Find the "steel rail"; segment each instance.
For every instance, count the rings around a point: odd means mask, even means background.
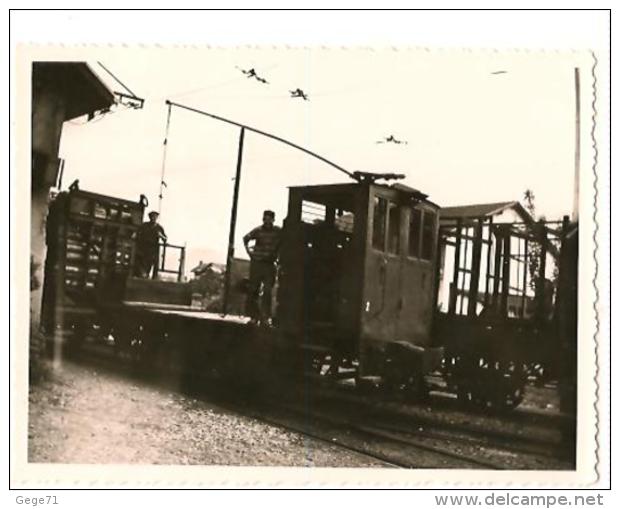
[[[475,458],[432,445],[423,443],[398,436],[394,434],[375,427],[355,424],[347,420],[313,412],[312,417],[333,425],[368,436],[370,438],[387,440],[400,445],[442,456],[464,463],[473,465],[487,469],[500,470],[507,468],[494,461]],[[283,408],[289,411],[300,415],[304,413],[302,410],[293,406],[280,405],[275,409]],[[419,468],[414,465],[408,464],[405,468]],[[389,460],[394,462],[394,458]]]

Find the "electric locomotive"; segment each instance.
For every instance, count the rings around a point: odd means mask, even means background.
[[[174,369],[199,375],[215,372],[232,376],[263,377],[303,371],[304,375],[332,380],[351,379],[361,388],[379,387],[423,397],[429,395],[425,374],[442,371],[449,386],[465,403],[503,407],[514,407],[521,401],[530,363],[549,364],[558,343],[557,313],[541,311],[548,305],[563,302],[556,289],[547,287],[545,263],[549,250],[561,250],[569,225],[555,231],[560,247],[552,248],[546,239],[551,227],[541,223],[531,226],[468,224],[440,225],[441,209],[422,192],[399,183],[379,183],[396,176],[356,172],[354,183],[290,187],[287,215],[283,225],[273,328],[251,326],[247,317],[193,307],[191,284],[181,281],[182,267],[176,268],[177,282],[133,278],[134,232],[144,213],[144,199],[135,203],[73,189],[58,196],[48,223],[48,257],[44,295],[45,325],[52,338],[60,331],[72,330],[74,344],[93,334],[112,342],[118,354],[154,369]],[[530,280],[537,280],[532,304],[540,310],[511,317],[507,305],[511,295],[511,243],[516,237],[543,247],[530,252],[538,258],[538,275],[531,273]],[[438,295],[448,245],[456,248],[455,279],[450,286],[448,309],[438,308]],[[474,245],[470,256],[459,254],[463,242]],[[232,291],[242,292],[243,284],[236,284]]]

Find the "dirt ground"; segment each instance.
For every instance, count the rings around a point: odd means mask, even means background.
[[[47,380],[31,388],[29,403],[28,457],[30,462],[89,464],[163,464],[331,467],[358,467],[383,466],[370,459],[320,441],[265,424],[248,417],[232,414],[203,401],[145,384],[99,368],[64,362],[62,366],[54,368]]]

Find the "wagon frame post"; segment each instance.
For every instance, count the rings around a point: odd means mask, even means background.
[[[536,314],[538,319],[544,320],[545,312],[546,290],[546,283],[547,241],[548,243],[547,229],[543,221],[539,220],[536,226],[538,240],[541,246],[540,251],[540,257],[538,274],[536,276],[536,290],[535,294],[536,304]]]
[[[459,288],[458,283],[460,267],[460,260],[462,225],[462,219],[457,220],[455,235],[455,249],[454,262],[453,275],[449,297],[449,314],[453,316],[456,312],[456,308]]]
[[[500,316],[503,318],[507,318],[508,314],[508,298],[510,291],[510,279],[511,245],[511,233],[509,228],[503,227],[502,230],[503,254],[502,261],[502,283],[500,305]]]
[[[479,293],[479,282],[482,248],[483,224],[484,218],[481,217],[476,220],[476,224],[474,228],[474,234],[472,254],[472,262],[470,278],[470,283],[468,297],[468,303],[467,316],[476,316]]]

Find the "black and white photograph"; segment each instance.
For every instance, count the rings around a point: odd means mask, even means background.
[[[83,467],[150,466],[295,468],[303,477],[341,471],[351,478],[374,471],[380,480],[393,473],[466,482],[511,473],[527,479],[576,479],[593,471],[596,460],[593,277],[593,225],[597,103],[601,55],[585,47],[569,51],[516,51],[470,48],[246,46],[216,47],[20,46],[17,53],[21,167],[28,250],[17,253],[29,277],[29,303],[18,347],[26,393],[13,395],[25,410],[21,467]]]

